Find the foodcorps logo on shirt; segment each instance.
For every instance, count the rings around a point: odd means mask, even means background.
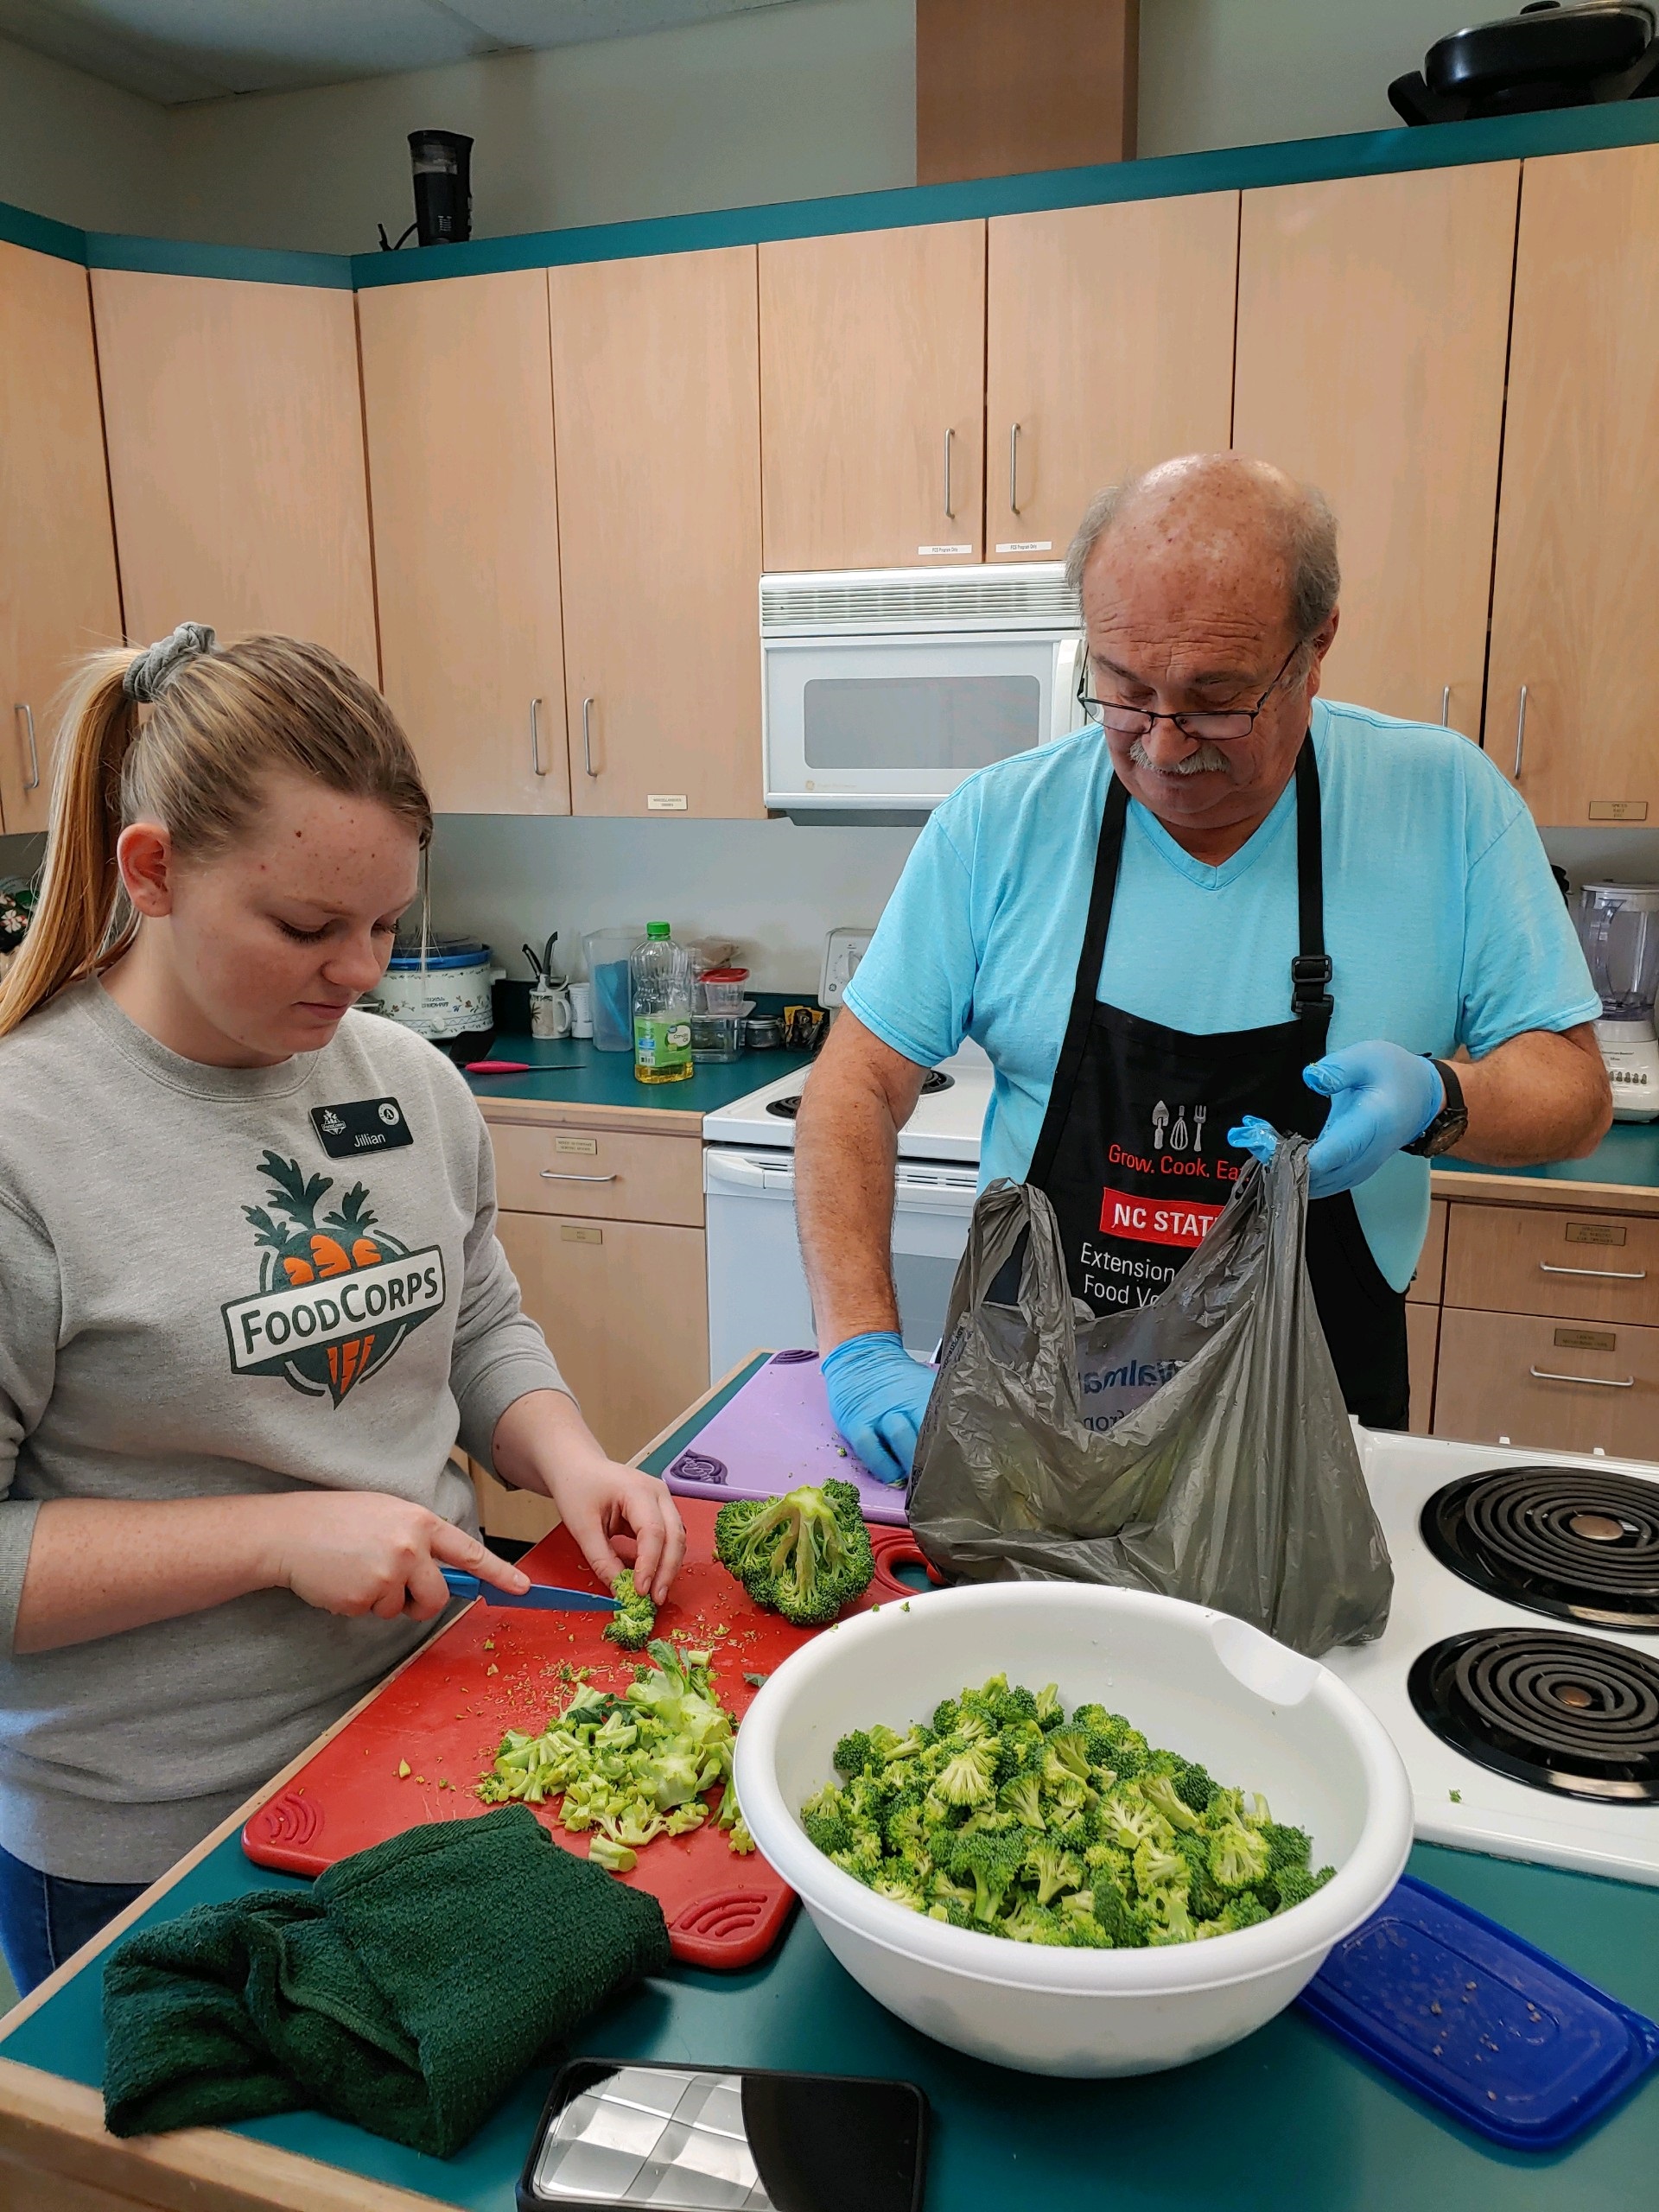
[[[282,1376],[305,1395],[329,1397],[335,1405],[369,1375],[385,1365],[411,1330],[443,1306],[446,1292],[442,1253],[437,1245],[413,1252],[378,1226],[365,1185],[358,1182],[320,1219],[318,1210],[334,1186],[332,1178],[306,1174],[298,1162],[267,1151],[260,1165],[269,1180],[268,1205],[243,1208],[262,1255],[260,1292],[222,1306],[232,1368],[237,1373]]]

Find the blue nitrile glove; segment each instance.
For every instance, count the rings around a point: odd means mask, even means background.
[[[919,1428],[936,1378],[936,1370],[906,1353],[898,1332],[870,1332],[848,1338],[823,1358],[822,1370],[836,1426],[854,1453],[877,1478],[894,1485],[908,1480]]]
[[[1433,1062],[1387,1041],[1374,1039],[1328,1055],[1303,1071],[1307,1087],[1332,1101],[1325,1124],[1308,1152],[1309,1196],[1318,1200],[1350,1189],[1370,1178],[1387,1160],[1421,1135],[1444,1103],[1444,1084]],[[1229,1134],[1228,1141],[1265,1162],[1272,1158],[1277,1139],[1270,1124],[1251,1115]]]

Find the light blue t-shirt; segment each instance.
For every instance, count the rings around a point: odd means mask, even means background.
[[[1521,1031],[1560,1031],[1600,1014],[1573,927],[1526,807],[1478,747],[1458,734],[1318,699],[1311,721],[1322,791],[1325,935],[1333,969],[1330,1049],[1376,1038],[1444,1057],[1462,1043],[1477,1059]],[[859,1020],[905,1058],[932,1066],[973,1037],[995,1063],[995,1079],[982,1145],[981,1180],[1025,1177],[1038,1138],[1068,1015],[1110,766],[1103,736],[1091,728],[979,771],[931,813],[845,999]],[[1239,1030],[1289,1019],[1289,962],[1298,943],[1294,781],[1246,845],[1218,868],[1194,860],[1140,804],[1131,802],[1098,997],[1139,1017],[1194,1034]],[[1378,1267],[1397,1289],[1409,1282],[1427,1222],[1429,1163],[1401,1154],[1355,1192],[1355,1204]]]

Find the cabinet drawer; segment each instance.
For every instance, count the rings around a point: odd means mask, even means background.
[[[1409,1402],[1408,1427],[1411,1433],[1423,1435],[1432,1433],[1437,1351],[1441,1316],[1440,1307],[1420,1302],[1408,1305],[1406,1316],[1409,1369]]]
[[[703,1221],[701,1142],[686,1139],[494,1122],[492,1126],[499,1206],[504,1210],[701,1227]]]
[[[1428,1224],[1417,1268],[1405,1294],[1408,1303],[1440,1304],[1446,1245],[1448,1203],[1443,1199],[1431,1202]]]
[[[1515,1446],[1585,1452],[1599,1446],[1611,1453],[1650,1459],[1659,1433],[1659,1329],[1567,1323],[1549,1319],[1447,1308],[1442,1313],[1433,1414],[1433,1433],[1486,1443],[1506,1438]]]
[[[1447,1306],[1590,1319],[1659,1325],[1659,1217],[1627,1217],[1540,1208],[1491,1206],[1459,1203],[1450,1208],[1444,1296]]]

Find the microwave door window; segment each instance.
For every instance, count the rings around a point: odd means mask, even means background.
[[[938,772],[957,777],[1035,747],[1045,738],[1043,684],[1036,675],[990,673],[906,677],[845,677],[808,679],[802,697],[806,769],[842,774],[868,771]]]

